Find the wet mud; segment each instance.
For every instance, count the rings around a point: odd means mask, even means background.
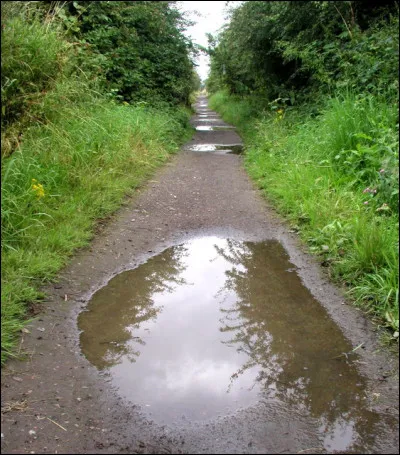
[[[46,287],[47,296],[41,313],[22,335],[20,347],[24,360],[10,360],[2,372],[2,453],[398,453],[398,359],[379,344],[379,333],[369,321],[346,301],[342,291],[331,285],[315,257],[308,256],[297,238],[264,200],[243,171],[240,136],[232,129],[197,131],[192,140],[112,217],[101,224],[89,248],[78,251],[70,265],[61,272],[58,283]],[[200,97],[192,122],[193,126],[227,126]]]

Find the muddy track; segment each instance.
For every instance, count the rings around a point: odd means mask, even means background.
[[[2,430],[1,445],[3,453],[301,453],[354,453],[398,453],[398,360],[379,346],[377,332],[361,313],[346,303],[341,292],[328,282],[316,260],[304,252],[297,238],[267,204],[244,172],[241,155],[220,148],[213,152],[204,145],[241,144],[240,137],[223,122],[205,106],[206,99],[200,98],[196,106],[198,114],[191,119],[195,126],[216,126],[214,130],[202,128],[187,145],[138,192],[118,213],[105,223],[89,248],[78,252],[69,266],[62,271],[59,282],[46,289],[48,297],[43,305],[43,311],[22,336],[20,347],[26,358],[22,361],[10,360],[2,372]],[[277,412],[273,404],[248,407],[236,413],[201,423],[187,422],[181,426],[158,425],[150,420],[136,405],[122,398],[107,374],[101,373],[81,354],[77,317],[95,292],[120,272],[134,268],[170,247],[192,239],[206,236],[214,236],[242,241],[278,240],[285,248],[303,283],[324,308],[353,347],[360,346],[355,366],[365,382],[363,396],[365,412],[375,415],[371,433],[361,441],[347,441],[347,445],[329,449],[318,429],[322,423],[302,413],[295,407]],[[335,433],[340,434],[341,428],[339,423]]]

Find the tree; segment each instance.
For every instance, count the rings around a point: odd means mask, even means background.
[[[368,88],[376,93],[391,87],[397,78],[398,62],[398,18],[392,14],[397,12],[397,2],[387,1],[383,7],[375,2],[370,2],[370,10],[360,1],[339,2],[311,1],[266,2],[245,2],[231,12],[230,22],[218,37],[209,37],[209,51],[211,58],[211,74],[209,80],[209,91],[226,86],[231,93],[240,95],[255,93],[271,100],[294,91],[306,93],[317,90],[329,91],[342,86]],[[367,65],[361,63],[360,58],[366,56],[371,62]]]
[[[174,6],[174,2],[160,1],[135,1],[97,2],[75,1],[66,3],[63,13],[65,18],[74,19],[74,27],[70,27],[70,34],[81,42],[80,53],[80,64],[91,72],[94,77],[102,79],[104,88],[122,101],[131,102],[144,100],[151,101],[165,101],[172,104],[189,102],[189,96],[192,89],[192,77],[194,48],[191,42],[184,36],[183,32],[188,23],[182,15]]]

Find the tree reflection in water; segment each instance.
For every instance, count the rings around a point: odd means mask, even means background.
[[[182,258],[187,255],[187,249],[183,244],[166,250],[161,254],[151,258],[145,263],[134,269],[122,273],[112,278],[108,284],[96,292],[88,305],[87,310],[79,315],[78,324],[82,332],[80,336],[80,342],[83,353],[91,363],[101,370],[107,369],[121,362],[124,357],[128,358],[131,362],[135,362],[140,353],[140,346],[145,345],[145,341],[133,334],[145,321],[155,320],[163,306],[155,306],[154,295],[158,293],[172,292],[179,285],[185,284],[180,276],[185,268]]]
[[[277,242],[252,243],[228,240],[225,248],[214,246],[219,254],[232,265],[226,272],[226,282],[217,297],[221,302],[221,332],[231,335],[229,340],[222,342],[248,355],[248,361],[232,375],[229,390],[234,380],[250,368],[258,368],[256,383],[265,401],[278,400],[293,407],[294,412],[308,413],[320,421],[320,432],[326,435],[326,444],[342,449],[355,444],[360,435],[364,446],[367,441],[372,442],[377,415],[368,410],[364,403],[364,382],[352,363],[356,356],[334,358],[342,353],[351,351],[352,347],[321,305],[316,301],[301,282],[281,245]],[[224,298],[233,292],[237,295],[236,301],[229,300],[229,308],[224,303]]]

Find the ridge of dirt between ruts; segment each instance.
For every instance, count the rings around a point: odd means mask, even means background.
[[[189,152],[184,150],[191,144],[209,143],[211,137],[219,143],[240,143],[240,137],[233,131],[213,132],[197,132],[192,141],[164,167],[156,172],[152,179],[110,219],[88,248],[78,251],[71,263],[61,272],[59,283],[48,286],[42,314],[29,327],[29,333],[22,333],[20,348],[27,358],[22,361],[10,360],[2,372],[2,432],[1,445],[3,453],[192,453],[196,452],[212,453],[216,446],[211,442],[203,447],[166,427],[159,427],[146,420],[134,405],[124,402],[110,386],[108,376],[101,374],[80,354],[79,335],[76,319],[94,292],[123,270],[131,269],[168,247],[198,236],[213,235],[245,240],[277,239],[283,244],[304,283],[325,308],[354,346],[361,344],[359,370],[367,378],[371,410],[398,417],[398,366],[396,358],[379,345],[378,336],[372,324],[356,309],[346,304],[341,292],[327,280],[316,260],[305,252],[294,234],[261,196],[249,179],[243,168],[240,156]],[[394,440],[385,448],[391,453],[398,451],[398,440]],[[258,448],[245,441],[246,453],[257,453]],[[232,447],[238,454],[244,449],[237,443]],[[392,370],[390,377],[382,378],[382,371]]]

